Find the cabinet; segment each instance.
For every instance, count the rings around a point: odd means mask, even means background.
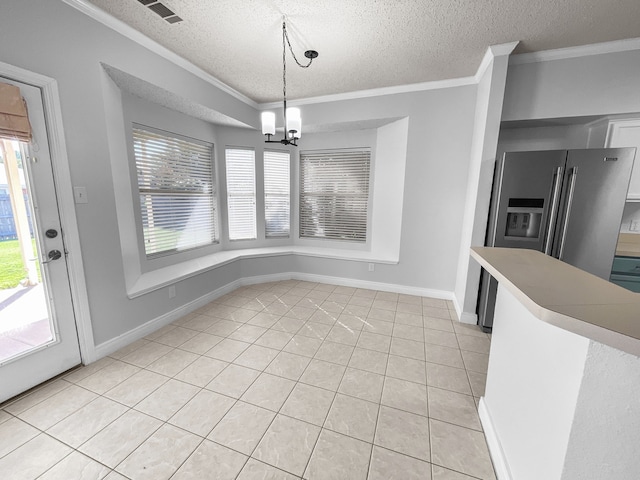
[[[628,201],[633,201],[640,202],[640,117],[635,119],[615,120],[611,120],[608,127],[605,147],[636,147],[637,151],[628,192]]]

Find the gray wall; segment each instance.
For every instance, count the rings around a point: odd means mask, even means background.
[[[1,61],[54,78],[58,81],[72,182],[87,189],[89,203],[76,208],[95,344],[101,344],[191,302],[239,278],[293,271],[451,292],[454,285],[475,107],[476,85],[303,106],[304,123],[329,125],[339,122],[408,117],[409,122],[400,259],[399,265],[379,265],[374,272],[368,272],[366,263],[285,256],[258,260],[241,260],[176,283],[176,298],[169,299],[165,288],[131,299],[127,298],[116,200],[121,194],[114,189],[111,156],[126,149],[126,145],[114,145],[106,129],[113,114],[105,105],[108,79],[100,63],[105,63],[191,102],[217,111],[246,124],[257,126],[259,115],[255,109],[89,18],[60,1],[10,0],[3,2],[0,26]],[[215,127],[209,134],[217,143],[218,158],[225,143],[245,142],[250,136],[256,144],[261,144],[260,133]],[[183,122],[181,134],[189,135],[189,129],[201,132],[210,128],[200,122]],[[158,108],[156,122],[169,125],[178,117]]]

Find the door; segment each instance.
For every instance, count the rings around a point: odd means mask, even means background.
[[[568,154],[559,221],[553,248],[553,256],[604,279],[609,280],[616,247],[635,154],[635,148],[613,148],[607,149],[570,150]]]
[[[25,209],[30,219],[30,227],[22,230],[21,241],[24,259],[29,249],[23,245],[31,239],[24,237],[31,235],[33,244],[33,259],[26,258],[26,262],[33,261],[40,272],[39,277],[34,272],[34,266],[24,265],[28,273],[25,283],[32,289],[6,298],[0,304],[0,308],[7,314],[3,318],[0,310],[0,321],[5,322],[4,334],[0,338],[0,349],[4,349],[4,356],[0,350],[0,403],[80,363],[80,353],[72,300],[64,239],[57,204],[56,189],[51,160],[41,92],[39,88],[0,77],[0,81],[18,86],[27,103],[29,118],[33,132],[32,143],[3,142],[9,151],[5,152],[7,162],[15,161],[22,166],[26,201]],[[22,323],[35,309],[41,329],[35,335]],[[16,342],[31,343],[28,348],[8,350],[16,346]],[[13,322],[17,328],[6,328],[7,321]],[[19,203],[20,193],[11,201]]]

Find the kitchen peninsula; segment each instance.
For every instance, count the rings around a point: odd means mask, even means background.
[[[499,283],[485,397],[480,401],[479,412],[499,480],[560,479],[564,480],[637,479],[640,471],[640,456],[636,453],[640,440],[640,296],[537,251],[521,249],[474,247],[471,254]]]

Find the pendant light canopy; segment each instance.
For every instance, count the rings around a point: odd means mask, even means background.
[[[262,113],[261,117],[262,123],[262,133],[267,136],[266,143],[280,143],[284,145],[292,145],[297,146],[297,140],[301,138],[301,116],[299,108],[287,108],[286,75],[286,51],[288,46],[290,52],[297,65],[302,68],[308,68],[316,57],[318,57],[318,52],[314,50],[308,50],[304,52],[305,57],[309,60],[307,64],[301,64],[296,57],[291,46],[286,28],[286,22],[283,16],[282,30],[283,50],[282,60],[283,66],[283,107],[285,131],[282,139],[278,140],[272,140],[271,138],[276,132],[276,118],[275,113],[266,111]]]

